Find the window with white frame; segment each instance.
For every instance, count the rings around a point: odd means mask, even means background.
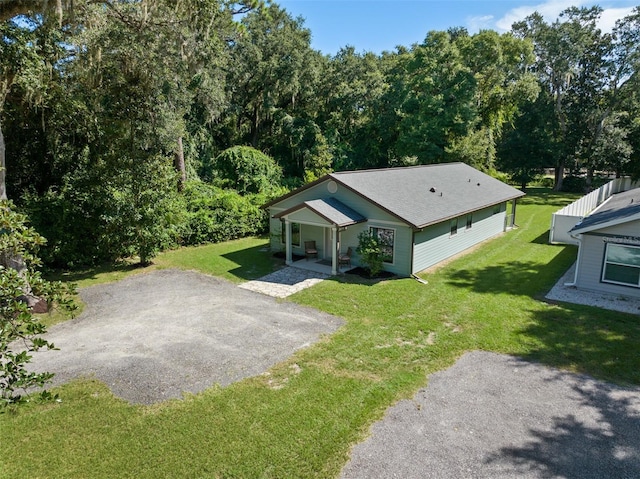
[[[605,258],[602,276],[602,281],[612,283],[636,287],[640,287],[640,247],[611,243],[607,243],[605,253]]]
[[[291,222],[291,242],[292,246],[296,246],[298,247],[301,245],[300,240],[301,237],[300,232],[300,224],[298,223]],[[286,244],[286,223],[282,221],[281,226],[281,240],[282,244]]]
[[[454,219],[452,219],[450,223],[450,236],[453,236],[457,234],[458,224],[458,219],[456,218]]]
[[[394,229],[377,227],[370,227],[370,233],[380,241],[382,246],[383,260],[384,263],[392,264],[394,260],[394,253],[395,231]]]

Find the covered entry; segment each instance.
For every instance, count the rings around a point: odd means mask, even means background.
[[[319,252],[318,257],[327,259],[331,261],[331,271],[334,276],[338,271],[338,257],[340,253],[340,233],[348,227],[366,221],[365,217],[351,208],[334,198],[326,198],[306,201],[273,216],[284,222],[284,241],[286,248],[286,263],[290,266],[293,262],[293,225],[306,225],[312,227],[307,229],[298,227],[299,234],[296,238],[299,246],[308,241],[315,241]]]

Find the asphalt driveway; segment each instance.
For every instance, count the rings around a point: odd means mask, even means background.
[[[349,462],[342,471],[341,479],[367,478],[438,479],[560,479],[631,479],[640,477],[640,388],[627,389],[590,378],[523,361],[509,356],[477,351],[463,355],[453,367],[430,376],[428,386],[417,393],[413,399],[400,402],[386,412],[384,418],[373,426],[370,438],[354,447]]]
[[[77,319],[51,327],[45,337],[61,350],[36,352],[29,368],[33,370],[55,372],[54,384],[60,384],[77,377],[94,377],[106,383],[116,395],[133,403],[148,404],[181,397],[183,392],[197,393],[217,384],[224,386],[244,378],[257,375],[319,339],[322,335],[334,332],[343,322],[340,318],[290,303],[282,303],[271,297],[245,290],[223,280],[193,272],[163,270],[132,276],[116,283],[94,286],[79,291],[87,307]]]

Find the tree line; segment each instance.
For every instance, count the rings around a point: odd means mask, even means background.
[[[640,175],[640,110],[638,68],[640,61],[640,7],[618,22],[611,33],[597,29],[602,8],[569,8],[553,23],[535,13],[502,34],[487,29],[471,35],[464,27],[427,33],[423,42],[380,54],[360,52],[347,45],[332,57],[311,48],[311,31],[275,3],[210,0],[158,0],[49,3],[36,0],[0,0],[0,158],[7,166],[0,174],[0,186],[15,203],[49,241],[42,257],[53,266],[77,267],[134,255],[147,263],[161,248],[227,239],[265,231],[265,213],[259,208],[268,198],[333,171],[459,161],[525,186],[549,167],[556,171],[554,187],[561,190],[577,172],[585,172],[582,186],[589,187],[598,171]]]

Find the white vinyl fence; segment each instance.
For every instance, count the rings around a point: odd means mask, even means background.
[[[552,216],[549,238],[549,243],[577,244],[577,240],[571,237],[568,232],[580,221],[592,212],[614,194],[632,189],[640,186],[640,182],[632,182],[630,177],[624,177],[615,179],[556,212]]]

